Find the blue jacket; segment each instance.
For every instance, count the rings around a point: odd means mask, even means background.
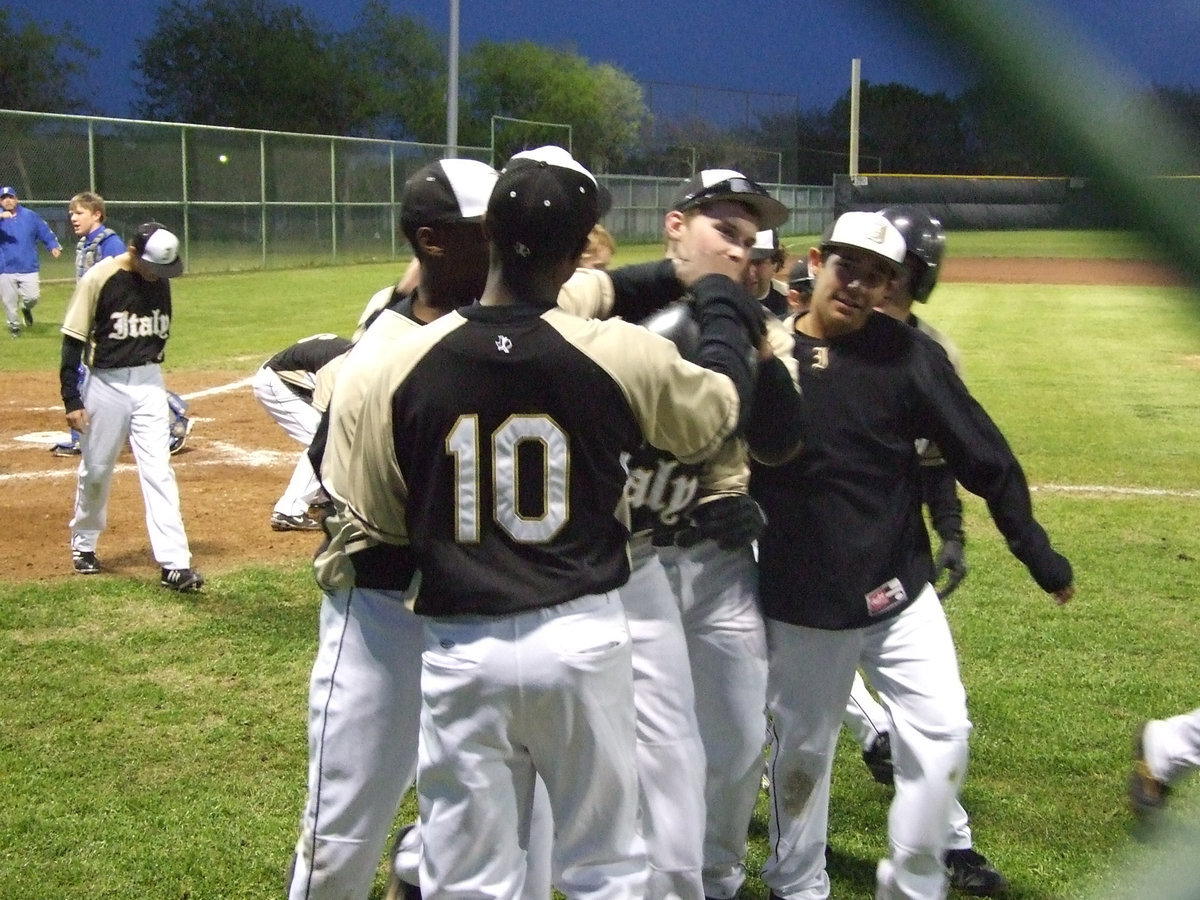
[[[61,249],[61,245],[48,225],[40,216],[19,204],[14,211],[16,217],[0,219],[0,271],[7,274],[26,274],[40,271],[36,242],[41,241],[48,250]]]

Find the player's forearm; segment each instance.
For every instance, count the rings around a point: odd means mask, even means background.
[[[79,386],[79,367],[82,361],[84,346],[83,342],[69,337],[63,337],[60,368],[60,390],[65,408],[68,413],[84,408]]]
[[[928,462],[923,461],[920,470],[923,503],[928,507],[932,524],[935,531],[943,541],[956,540],[963,543],[963,527],[962,504],[957,491],[957,482],[949,466],[940,457],[935,461]]]
[[[726,276],[713,274],[702,278],[692,287],[693,307],[700,330],[696,361],[700,365],[728,376],[733,382],[739,398],[739,430],[743,430],[749,420],[752,407],[758,356],[758,345],[763,335],[765,311],[744,289]]]
[[[803,398],[782,360],[774,357],[759,365],[749,418],[746,422],[744,433],[752,455],[758,461],[768,465],[780,465],[792,458],[802,449],[803,432],[806,414]]]

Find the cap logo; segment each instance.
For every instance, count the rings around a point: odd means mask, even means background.
[[[514,242],[514,250],[520,257],[527,258],[532,255],[532,251],[530,247],[523,243],[519,242]]]
[[[509,355],[512,351],[513,343],[511,339],[504,335],[498,335],[495,341],[495,345],[498,351]]]

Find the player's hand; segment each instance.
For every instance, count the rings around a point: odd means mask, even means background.
[[[688,546],[704,539],[712,539],[723,549],[733,549],[748,545],[760,536],[766,524],[766,518],[760,506],[748,494],[723,494],[701,503],[689,515],[693,528],[686,531],[693,539],[681,538],[676,541],[681,546]]]
[[[78,409],[66,413],[66,420],[70,428],[81,433],[86,433],[90,422],[88,415],[85,409]]]
[[[944,601],[958,586],[967,575],[968,569],[965,562],[963,541],[958,540],[946,540],[942,545],[935,559],[934,581],[935,589],[940,599]],[[945,574],[945,581],[939,584]]]
[[[688,257],[673,257],[672,262],[675,268],[676,278],[686,287],[690,287],[705,276],[714,274],[723,275],[741,285],[748,265],[748,260],[744,257],[731,257],[727,252],[715,251],[699,251]]]
[[[61,248],[55,248],[50,251],[53,258],[58,259],[61,253]]]

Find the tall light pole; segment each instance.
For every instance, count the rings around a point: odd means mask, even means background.
[[[449,61],[447,95],[447,123],[446,154],[448,158],[457,158],[458,142],[458,74],[459,52],[459,0],[450,0],[450,20]]]

